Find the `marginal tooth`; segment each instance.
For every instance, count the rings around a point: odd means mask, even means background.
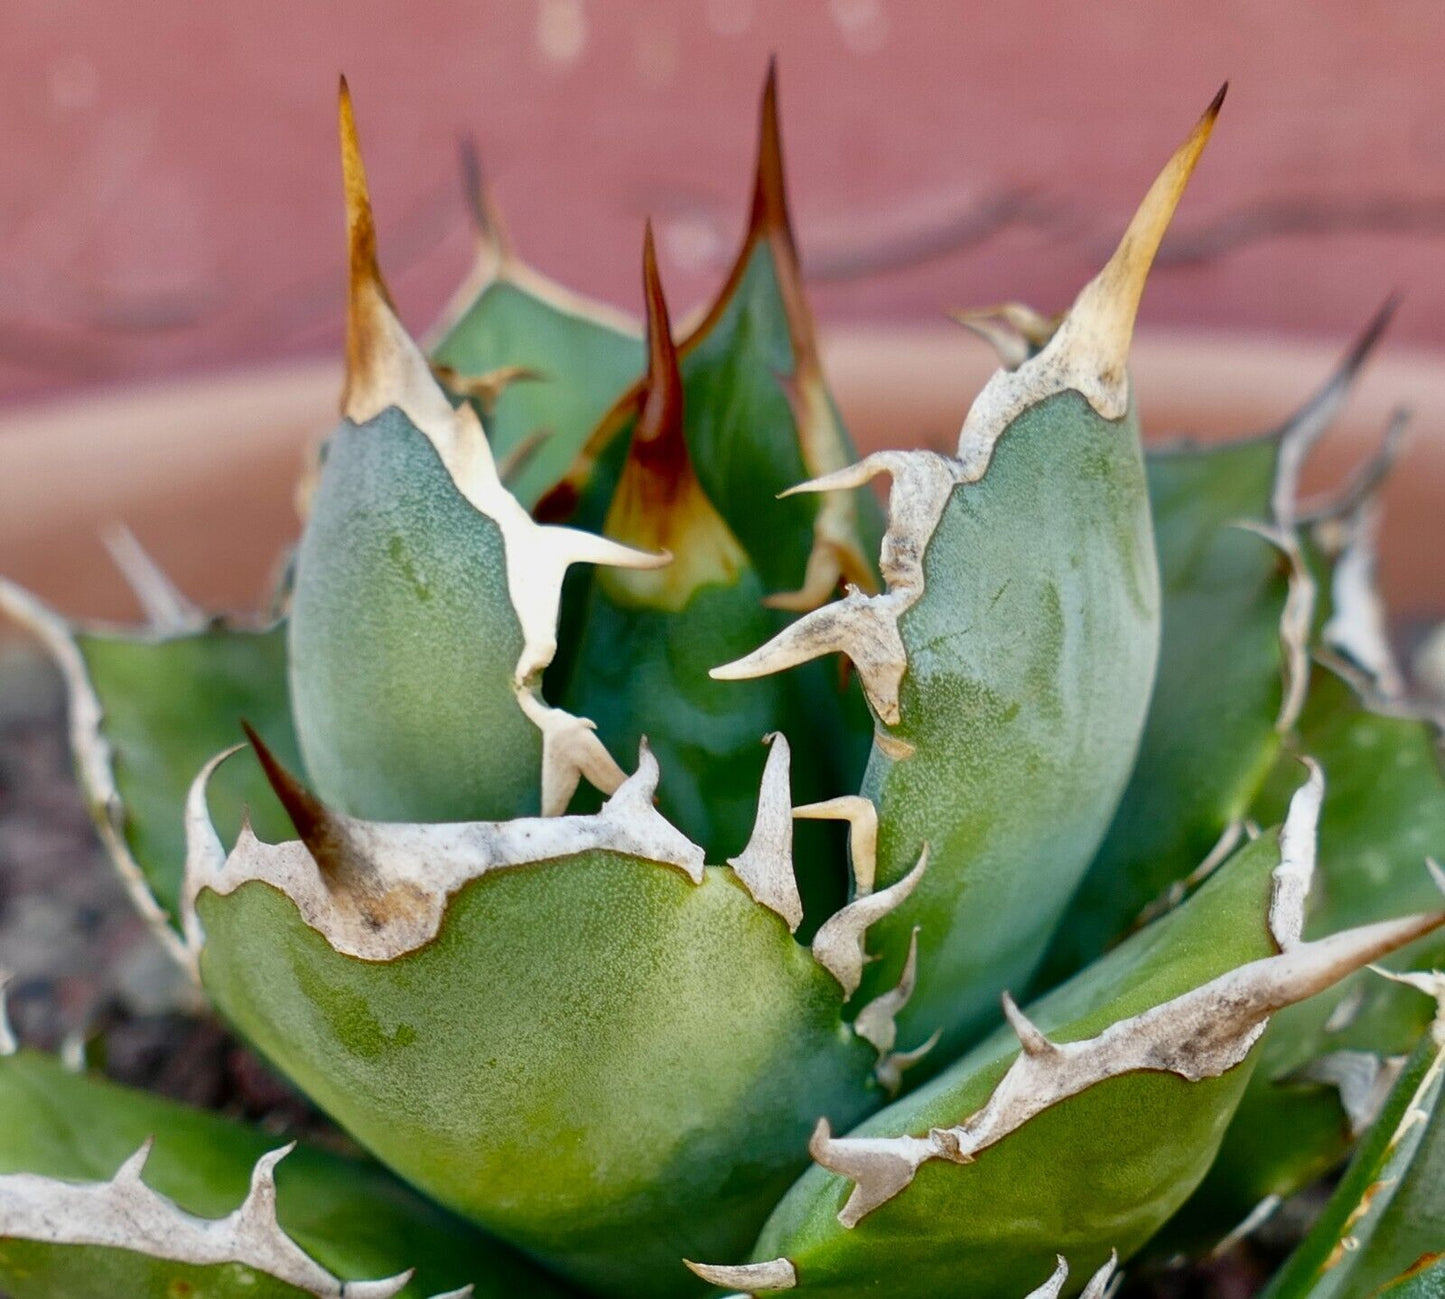
[[[1350,669],[1365,672],[1369,687],[1387,699],[1398,699],[1404,692],[1404,679],[1396,660],[1389,634],[1387,614],[1376,581],[1377,560],[1376,541],[1379,519],[1379,504],[1367,496],[1348,518],[1333,521],[1343,536],[1331,580],[1331,613],[1320,633],[1323,643],[1343,658]],[[1317,525],[1316,539],[1326,525]]]
[[[872,1210],[892,1198],[908,1186],[923,1163],[939,1156],[931,1139],[906,1136],[893,1138],[833,1138],[828,1120],[820,1119],[810,1140],[809,1153],[816,1163],[834,1173],[852,1180],[855,1185],[837,1218],[843,1226],[851,1228]]]
[[[1338,1050],[1319,1056],[1287,1076],[1289,1081],[1318,1083],[1335,1088],[1349,1124],[1352,1137],[1359,1137],[1376,1119],[1405,1062],[1405,1056],[1383,1057],[1374,1052],[1354,1050]]]
[[[1398,306],[1398,298],[1392,294],[1377,311],[1336,369],[1316,393],[1279,431],[1279,453],[1271,501],[1273,519],[1280,527],[1293,527],[1299,520],[1299,487],[1302,468],[1310,452],[1328,430],[1345,402],[1361,369],[1380,341]]]
[[[1109,1293],[1116,1276],[1118,1261],[1117,1251],[1111,1251],[1110,1259],[1095,1273],[1078,1299],[1103,1299]]]
[[[786,737],[779,731],[765,738],[770,747],[760,787],[757,812],[751,836],[742,853],[727,861],[755,901],[782,917],[791,932],[795,932],[803,917],[803,908],[794,871],[792,849],[792,814],[789,775],[790,751]]]
[[[993,346],[1004,368],[1012,370],[1023,364],[1033,352],[1047,345],[1062,322],[1062,317],[1045,315],[1021,302],[1005,302],[982,308],[953,311],[949,313],[952,319]]]
[[[473,1299],[475,1292],[474,1284],[469,1283],[458,1289],[434,1296],[431,1299]],[[346,1299],[351,1299],[355,1292],[348,1289]]]
[[[716,1286],[730,1288],[741,1287],[750,1293],[758,1291],[776,1291],[792,1289],[797,1286],[797,1272],[791,1261],[785,1258],[778,1258],[770,1261],[740,1265],[712,1265],[683,1260],[688,1269],[700,1278]]]
[[[342,1283],[338,1299],[393,1299],[408,1286],[414,1275],[414,1269],[409,1269],[393,1277],[372,1281],[354,1281]],[[472,1286],[451,1293],[464,1296],[472,1293]],[[438,1299],[447,1299],[447,1296],[439,1296]]]
[[[142,1174],[155,1144],[154,1135],[145,1139],[137,1150],[123,1162],[111,1179],[111,1185],[122,1188],[143,1185]]]
[[[1043,1285],[1030,1292],[1024,1299],[1057,1299],[1060,1294],[1069,1274],[1069,1266],[1063,1255],[1058,1255],[1055,1271]]]
[[[218,876],[226,865],[227,853],[214,827],[207,803],[207,792],[210,781],[217,767],[246,747],[238,743],[222,751],[207,761],[193,780],[188,790],[184,813],[186,848],[186,884],[182,898],[182,926],[188,955],[193,964],[204,944],[204,934],[194,907],[195,893],[205,882]]]
[[[9,985],[13,977],[8,971],[0,971],[0,1057],[15,1055],[19,1048],[18,1040],[9,1017],[7,993]]]
[[[102,540],[112,560],[133,592],[152,631],[167,636],[181,635],[204,628],[207,620],[203,611],[186,597],[157,562],[142,546],[131,530],[122,524],[116,524],[102,531]]]
[[[237,1227],[262,1232],[275,1228],[277,1197],[274,1173],[276,1166],[296,1149],[296,1141],[292,1142],[262,1155],[254,1165],[246,1198],[234,1215],[233,1222]]]
[[[1059,1049],[1020,1009],[1010,994],[1005,990],[1001,998],[1004,1015],[1018,1038],[1025,1055],[1038,1058],[1051,1058],[1059,1056]]]
[[[1149,189],[1109,262],[1079,295],[1055,338],[1071,334],[1070,346],[1086,348],[1091,356],[1101,391],[1114,397],[1115,418],[1123,414],[1128,402],[1126,366],[1138,308],[1155,255],[1213,129],[1227,89],[1226,83]]]
[[[850,1229],[871,1210],[904,1190],[923,1163],[936,1158],[966,1164],[1045,1110],[1108,1079],[1144,1069],[1175,1074],[1191,1082],[1219,1076],[1245,1059],[1276,1011],[1319,992],[1355,970],[1445,925],[1445,911],[1359,927],[1318,941],[1298,943],[1289,951],[1242,965],[1190,991],[1112,1025],[1093,1038],[1051,1045],[1049,1051],[1024,1051],[1016,1057],[983,1106],[953,1128],[933,1128],[924,1138],[910,1135],[833,1140],[825,1122],[816,1130],[809,1150],[818,1163],[856,1183],[837,1219]],[[1021,1041],[1038,1031],[1030,1024],[1019,1033]]]
[[[505,390],[515,383],[543,381],[549,376],[536,368],[519,364],[503,365],[478,375],[465,375],[450,366],[432,363],[432,371],[435,378],[454,395],[476,401],[489,418],[497,401]],[[499,464],[499,472],[505,479],[507,471]]]
[[[1302,756],[1301,761],[1308,771],[1306,782],[1292,796],[1280,837],[1280,863],[1274,870],[1269,916],[1270,931],[1282,951],[1292,950],[1301,940],[1309,896],[1316,867],[1318,825],[1325,787],[1323,770],[1312,758]]]
[[[896,1043],[897,1032],[896,1015],[908,1002],[916,986],[918,937],[921,927],[915,925],[911,933],[908,951],[898,984],[869,1002],[859,1013],[853,1023],[854,1032],[875,1048],[881,1058],[891,1052]]]
[[[1209,1250],[1208,1258],[1213,1259],[1220,1258],[1232,1250],[1237,1244],[1250,1236],[1272,1217],[1282,1203],[1282,1199],[1279,1195],[1271,1194],[1265,1196],[1251,1208],[1242,1220],[1238,1223]]]
[[[659,765],[644,736],[640,743],[637,769],[621,785],[604,805],[600,817],[622,835],[617,838],[617,850],[633,852],[648,859],[673,864],[683,870],[695,884],[702,883],[705,871],[705,852],[663,817],[653,803],[660,778]]]
[[[1243,520],[1234,525],[1257,535],[1276,547],[1288,565],[1287,591],[1279,627],[1284,688],[1275,730],[1286,735],[1297,722],[1307,695],[1310,671],[1310,640],[1317,594],[1316,584],[1305,559],[1294,528]]]
[[[780,499],[800,494],[813,494],[852,489],[864,486],[874,478],[884,473],[896,474],[906,458],[906,453],[884,451],[870,454],[862,459],[825,474],[796,484],[779,493]]]
[[[875,884],[878,835],[878,814],[876,804],[862,795],[848,795],[793,808],[792,815],[795,819],[826,820],[843,820],[849,823],[849,849],[855,897],[865,897],[873,892]]]
[[[894,911],[912,894],[927,867],[929,847],[925,844],[914,868],[891,886],[856,899],[836,912],[817,931],[811,949],[815,959],[837,979],[847,997],[851,997],[859,985],[866,957],[865,942],[867,928]]]
[[[1426,867],[1439,891],[1445,895],[1445,870],[1434,858],[1426,858]]]
[[[892,726],[900,721],[900,692],[907,656],[898,628],[896,614],[887,597],[870,597],[855,593],[800,617],[759,649],[735,661],[711,669],[710,675],[717,680],[740,680],[769,675],[828,654],[843,652],[853,661],[870,704],[884,721]]]
[[[548,706],[530,689],[518,689],[517,698],[522,710],[542,733],[541,810],[543,817],[564,815],[582,777],[604,794],[614,793],[627,777],[595,733],[595,724],[588,719],[575,716],[561,709]]]
[[[936,1030],[923,1044],[908,1051],[895,1051],[897,1032],[896,1016],[909,1001],[916,985],[917,969],[917,944],[920,927],[915,926],[911,933],[909,949],[897,986],[868,1002],[853,1022],[854,1032],[874,1047],[879,1056],[874,1069],[875,1080],[891,1095],[899,1090],[904,1072],[926,1056],[941,1038],[941,1030]]]

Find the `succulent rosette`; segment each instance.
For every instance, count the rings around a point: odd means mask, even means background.
[[[1430,1028],[1445,912],[1429,857],[1445,849],[1445,800],[1435,722],[1405,695],[1371,577],[1378,490],[1396,438],[1327,500],[1301,499],[1299,470],[1385,325],[1384,310],[1322,391],[1276,431],[1220,448],[1143,449],[1127,359],[1147,272],[1213,128],[1223,91],[1161,170],[1108,262],[1057,318],[1010,304],[961,317],[999,345],[1002,364],[964,416],[956,449],[855,452],[828,390],[788,213],[773,77],[768,77],[750,222],[718,299],[676,337],[648,232],[641,324],[557,286],[519,260],[473,166],[479,263],[425,350],[405,330],[387,290],[348,91],[340,114],[350,265],[343,415],[306,476],[304,526],[272,621],[202,614],[137,552],[124,555],[151,622],[138,630],[75,625],[8,583],[0,603],[42,638],[66,675],[79,780],[135,901],[220,1015],[367,1153],[277,1149],[247,1127],[72,1074],[4,1034],[0,1047],[0,1285],[30,1296],[684,1294],[1102,1296],[1128,1259],[1211,1248],[1346,1158],[1359,1133],[1435,1105],[1439,1063]],[[1426,1132],[1404,1150],[1367,1137],[1357,1166],[1409,1165],[1410,1191],[1381,1212],[1368,1275],[1405,1275],[1394,1225],[1445,1172]],[[1278,1295],[1355,1294],[1302,1262],[1287,1267]],[[890,478],[886,510],[866,485]]]

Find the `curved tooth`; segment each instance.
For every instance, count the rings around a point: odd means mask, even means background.
[[[846,795],[793,808],[792,815],[795,819],[828,820],[843,820],[849,824],[848,842],[855,897],[865,897],[873,892],[875,887],[878,834],[878,813],[876,805],[863,795]]]
[[[1306,781],[1292,796],[1280,836],[1280,862],[1272,874],[1273,885],[1268,920],[1271,933],[1282,951],[1289,951],[1301,941],[1305,921],[1306,907],[1316,869],[1318,824],[1325,790],[1324,774],[1318,763],[1306,756],[1300,759],[1308,773]]]
[[[1242,1061],[1260,1038],[1272,1013],[1317,993],[1357,969],[1445,925],[1444,911],[1359,927],[1313,942],[1301,942],[1282,954],[1247,963],[1177,997],[1114,1024],[1093,1038],[1020,1052],[983,1106],[955,1127],[931,1129],[925,1136],[832,1138],[826,1122],[820,1124],[809,1147],[816,1162],[856,1183],[837,1218],[844,1227],[854,1227],[866,1214],[904,1189],[923,1163],[936,1159],[966,1164],[1043,1111],[1108,1079],[1139,1070],[1174,1073],[1190,1082],[1220,1075]],[[1019,1036],[1034,1035],[1047,1042],[1030,1024]]]
[[[1111,1251],[1110,1259],[1094,1274],[1078,1299],[1102,1299],[1111,1292],[1112,1284],[1115,1280],[1118,1266],[1118,1258],[1117,1251]]]
[[[1021,302],[1004,302],[985,307],[952,311],[948,314],[957,323],[993,346],[1003,367],[1008,370],[1016,369],[1029,359],[1031,352],[1046,346],[1062,321],[1062,317],[1046,315]]]
[[[1335,1089],[1348,1122],[1351,1136],[1357,1138],[1375,1121],[1407,1058],[1403,1056],[1383,1057],[1375,1052],[1356,1050],[1337,1050],[1314,1058],[1288,1076],[1289,1081],[1319,1083]]]
[[[184,635],[204,628],[208,619],[203,611],[185,596],[159,564],[142,546],[131,530],[123,524],[116,524],[102,531],[102,540],[113,562],[126,581],[142,610],[151,631],[162,636]]]
[[[830,653],[845,652],[854,663],[871,706],[882,721],[895,726],[901,718],[900,690],[907,663],[897,620],[921,597],[924,587],[923,555],[959,477],[957,463],[933,452],[877,452],[862,460],[789,489],[784,496],[802,492],[828,492],[861,486],[883,472],[895,479],[889,498],[889,521],[880,552],[880,570],[890,589],[876,596],[853,591],[842,599],[806,614],[750,655],[710,670],[715,679],[733,680],[767,675]]]
[[[738,680],[770,675],[832,653],[845,653],[854,664],[870,702],[883,720],[894,725],[900,720],[899,696],[907,653],[897,627],[898,612],[883,603],[889,596],[871,597],[856,593],[805,614],[756,651],[734,661],[711,669],[710,675],[717,680]]]
[[[791,932],[795,932],[803,917],[803,908],[793,867],[790,780],[790,750],[786,737],[779,731],[765,737],[769,751],[761,781],[756,818],[749,841],[741,854],[728,860],[729,865],[755,901],[782,917]]]
[[[820,927],[814,938],[811,950],[815,959],[837,979],[847,997],[851,997],[858,987],[866,958],[865,941],[867,928],[898,908],[913,892],[927,867],[929,849],[925,843],[914,869],[887,888],[858,898],[835,913]]]
[[[683,1260],[687,1268],[700,1278],[716,1286],[728,1288],[742,1288],[749,1292],[789,1290],[797,1287],[797,1272],[791,1261],[784,1257],[764,1262],[739,1265],[712,1265]]]
[[[896,1051],[897,1028],[896,1017],[910,999],[916,985],[917,971],[917,948],[920,926],[913,926],[909,947],[898,985],[876,997],[863,1008],[853,1022],[854,1032],[874,1047],[878,1054],[874,1069],[875,1080],[892,1096],[900,1089],[903,1073],[927,1055],[941,1038],[941,1030],[937,1030],[922,1044],[908,1051]]]
[[[1043,1285],[1030,1292],[1024,1299],[1057,1299],[1060,1294],[1069,1274],[1069,1266],[1063,1255],[1059,1254],[1057,1258],[1055,1271]]]
[[[1018,1039],[1025,1055],[1042,1059],[1057,1057],[1060,1049],[1023,1012],[1009,993],[1005,991],[1001,997],[1003,1013]]]
[[[547,818],[564,814],[583,776],[604,795],[614,793],[626,779],[625,774],[597,736],[594,722],[546,704],[531,690],[519,688],[517,692],[518,705],[543,734],[541,774],[541,814]]]

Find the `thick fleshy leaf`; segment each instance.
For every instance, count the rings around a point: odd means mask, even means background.
[[[267,846],[245,835],[227,859],[206,823],[201,783],[195,794],[190,872],[203,983],[223,1013],[376,1156],[432,1195],[602,1294],[665,1295],[689,1288],[679,1259],[742,1252],[806,1157],[807,1134],[818,1105],[857,1119],[882,1099],[871,1078],[876,1054],[841,1023],[843,992],[831,971],[789,937],[777,886],[791,871],[783,838],[769,872],[755,854],[746,873],[703,866],[702,853],[655,812],[656,763],[644,753],[641,768],[597,816],[431,826],[362,823],[333,815],[277,772],[307,842]],[[769,841],[777,796],[786,804],[786,767],[761,802],[759,847]]]
[[[329,442],[296,561],[289,634],[290,682],[297,734],[309,772],[324,796],[351,813],[389,819],[455,819],[560,810],[582,776],[610,790],[623,776],[584,723],[544,705],[537,684],[555,649],[557,607],[565,568],[578,561],[649,565],[661,562],[581,533],[536,525],[502,484],[480,423],[469,405],[454,410],[392,309],[377,263],[373,220],[348,97],[343,92],[341,120],[351,259],[345,421]]]
[[[1353,1299],[1357,1296],[1388,1296],[1392,1299],[1431,1299],[1445,1292],[1445,1095],[1445,1021],[1438,1021],[1433,1032],[1427,1032],[1402,1071],[1375,1124],[1314,1227],[1265,1292],[1265,1299]],[[1436,996],[1445,994],[1445,983],[1438,974],[1432,978]],[[1420,991],[1430,990],[1432,981],[1421,980]]]
[[[1389,1086],[1389,1060],[1409,1052],[1429,1018],[1429,1005],[1411,990],[1363,973],[1276,1017],[1262,1047],[1260,1064],[1209,1175],[1167,1236],[1170,1249],[1210,1247],[1264,1203],[1289,1196],[1341,1161]],[[1436,727],[1430,721],[1371,710],[1337,674],[1317,665],[1299,728],[1301,741],[1323,766],[1328,786],[1320,827],[1318,881],[1306,928],[1311,937],[1433,905],[1441,890],[1424,863],[1445,854],[1445,782]],[[1427,969],[1445,963],[1445,943],[1437,935],[1400,952],[1390,963],[1400,968]],[[1281,805],[1292,762],[1281,762],[1256,804],[1260,816],[1274,816]]]
[[[980,1299],[1024,1294],[1063,1252],[1075,1267],[1092,1268],[1135,1251],[1184,1200],[1205,1169],[1251,1071],[1254,1045],[1271,1011],[1311,993],[1443,920],[1439,913],[1311,944],[1290,938],[1303,915],[1289,881],[1308,874],[1312,810],[1307,786],[1285,832],[1271,831],[1241,850],[1188,900],[1021,1014],[1006,1003],[1011,1025],[977,1046],[940,1076],[839,1139],[823,1126],[811,1145],[817,1162],[784,1199],[754,1248],[756,1260],[785,1258],[796,1267],[798,1292],[842,1297],[875,1293],[880,1275],[899,1299],[963,1290]]]
[[[1111,827],[1073,901],[1039,978],[1045,987],[1072,973],[1125,934],[1149,907],[1163,905],[1226,836],[1236,837],[1280,749],[1280,730],[1292,724],[1305,682],[1289,680],[1300,669],[1284,639],[1300,602],[1302,586],[1276,542],[1256,531],[1289,525],[1301,460],[1337,413],[1390,318],[1394,303],[1385,304],[1323,386],[1280,428],[1263,436],[1220,447],[1173,446],[1152,451],[1146,459],[1162,590],[1162,635],[1158,674],[1136,766]]]
[[[0,1285],[16,1299],[115,1299],[119,1296],[192,1296],[196,1299],[314,1295],[417,1299],[473,1287],[475,1296],[560,1295],[565,1290],[518,1256],[427,1202],[370,1162],[302,1145],[286,1154],[274,1168],[274,1212],[269,1168],[280,1141],[233,1121],[64,1070],[56,1060],[28,1051],[0,1057]],[[223,1223],[244,1202],[257,1165],[262,1169],[261,1193],[249,1201],[250,1216]],[[142,1168],[104,1186],[153,1138]]]
[[[185,860],[184,811],[186,792],[197,768],[215,753],[240,739],[242,717],[262,728],[288,763],[297,756],[286,697],[285,628],[249,629],[218,621],[189,628],[127,630],[73,625],[28,593],[0,579],[0,608],[37,635],[60,669],[67,689],[71,742],[79,779],[101,836],[138,907],[178,953],[179,901]],[[280,832],[287,823],[257,764],[248,756],[217,782],[214,799],[218,826],[228,839],[234,837],[245,807],[263,833]]]
[[[431,354],[449,388],[460,395],[494,375],[496,395],[470,396],[500,463],[514,462],[515,470],[505,475],[509,487],[528,510],[559,482],[609,408],[635,378],[644,360],[637,324],[619,311],[590,301],[548,280],[517,258],[484,189],[473,156],[468,155],[467,181],[479,242],[477,269],[443,323]]]
[[[1159,596],[1143,462],[1125,368],[1134,320],[1153,256],[1213,125],[1216,101],[1155,181],[1109,264],[1083,290],[1045,349],[1015,370],[997,372],[969,411],[954,458],[929,452],[885,452],[805,486],[811,492],[859,486],[884,471],[893,477],[882,563],[889,590],[875,597],[856,592],[805,616],[750,656],[714,670],[727,679],[769,674],[840,650],[854,660],[878,727],[862,793],[877,809],[879,883],[900,880],[927,844],[933,865],[912,899],[879,926],[880,959],[864,978],[866,992],[896,981],[913,925],[920,926],[917,991],[899,1022],[914,1037],[941,1030],[941,1061],[993,1016],[1001,989],[1025,986],[1105,830],[1134,761],[1157,656]]]

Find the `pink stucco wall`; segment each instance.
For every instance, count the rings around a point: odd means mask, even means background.
[[[633,306],[641,219],[659,220],[665,277],[679,306],[703,296],[736,234],[745,199],[755,97],[769,51],[780,55],[784,120],[797,216],[821,311],[828,319],[929,319],[945,306],[1017,296],[1056,308],[1093,266],[1160,161],[1226,76],[1234,80],[1229,103],[1146,303],[1146,321],[1344,338],[1391,286],[1408,292],[1397,338],[1445,342],[1445,94],[1438,74],[1445,19],[1439,0],[1072,4],[865,0],[477,0],[453,2],[6,0],[0,58],[0,398],[331,348],[340,315],[340,214],[332,119],[336,72],[347,70],[356,96],[388,265],[408,317],[422,327],[465,265],[468,241],[452,165],[455,133],[475,130],[522,252],[556,275]]]

